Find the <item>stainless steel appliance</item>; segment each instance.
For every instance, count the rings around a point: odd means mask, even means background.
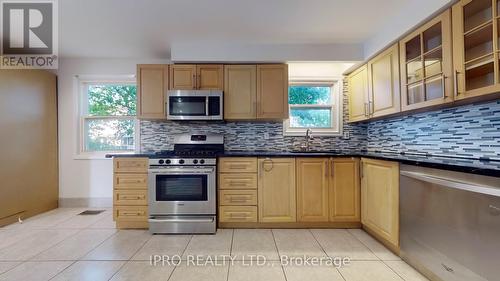
[[[401,254],[403,259],[418,269],[432,280],[447,280],[460,281],[483,280],[500,280],[500,178],[406,165],[402,165],[400,177],[400,228]]]
[[[218,152],[223,151],[223,136],[215,135],[197,135],[181,135],[175,136],[174,151],[163,152],[150,158],[149,163],[149,210],[150,214],[149,225],[151,233],[215,233],[216,229],[216,156]]]
[[[167,92],[166,105],[167,119],[174,120],[223,120],[223,92],[219,90],[172,90]]]

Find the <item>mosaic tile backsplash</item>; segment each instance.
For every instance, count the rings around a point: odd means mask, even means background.
[[[223,134],[225,138],[225,146],[226,150],[245,150],[288,151],[300,150],[300,146],[304,144],[304,137],[287,137],[283,136],[283,122],[221,122],[192,122],[186,121],[182,122],[170,121],[140,121],[141,146],[141,153],[147,153],[173,149],[173,134],[190,133]],[[344,82],[343,106],[344,110],[344,132],[348,132],[349,140],[342,137],[323,137],[315,136],[311,143],[311,150],[325,151],[338,150],[353,150],[366,149],[366,141],[367,133],[365,124],[350,125],[345,121],[348,120],[346,85]],[[269,139],[264,139],[264,133],[269,133]]]
[[[487,158],[500,160],[500,100],[492,102],[462,106],[407,116],[372,122],[368,123],[367,136],[367,149],[371,151],[402,152],[427,153],[435,155],[472,158]]]
[[[365,123],[348,124],[347,86],[344,82],[343,104],[344,112],[344,132],[349,132],[350,138],[346,140],[342,137],[315,137],[312,142],[311,149],[320,151],[341,150],[367,150],[371,151],[416,153],[469,158],[486,158],[500,160],[500,100],[486,103],[468,105]],[[140,121],[141,143],[141,152],[146,153],[173,149],[173,135],[183,133],[195,133],[199,132],[225,135],[225,145],[227,150],[253,150],[286,151],[298,150],[304,142],[304,137],[283,137],[283,122],[184,122],[162,121]],[[265,131],[271,136],[268,140],[264,139]]]

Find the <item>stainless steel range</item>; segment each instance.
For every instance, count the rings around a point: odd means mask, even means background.
[[[149,159],[149,209],[150,215],[149,224],[151,233],[216,233],[216,154],[224,150],[223,135],[197,135],[176,135],[174,143],[174,151],[168,151],[157,154]]]

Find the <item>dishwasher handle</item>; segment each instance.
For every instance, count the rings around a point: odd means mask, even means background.
[[[448,178],[437,177],[433,175],[430,175],[422,173],[406,171],[401,171],[400,175],[416,179],[422,181],[447,187],[457,189],[478,193],[500,197],[500,189],[492,187],[487,186],[479,185],[472,183],[465,182],[453,180]]]

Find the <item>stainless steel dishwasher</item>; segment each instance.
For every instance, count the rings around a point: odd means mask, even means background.
[[[500,279],[500,178],[436,169],[405,165],[401,165],[400,174],[400,245],[402,258],[425,274],[430,280],[461,281],[486,280],[494,281]]]

